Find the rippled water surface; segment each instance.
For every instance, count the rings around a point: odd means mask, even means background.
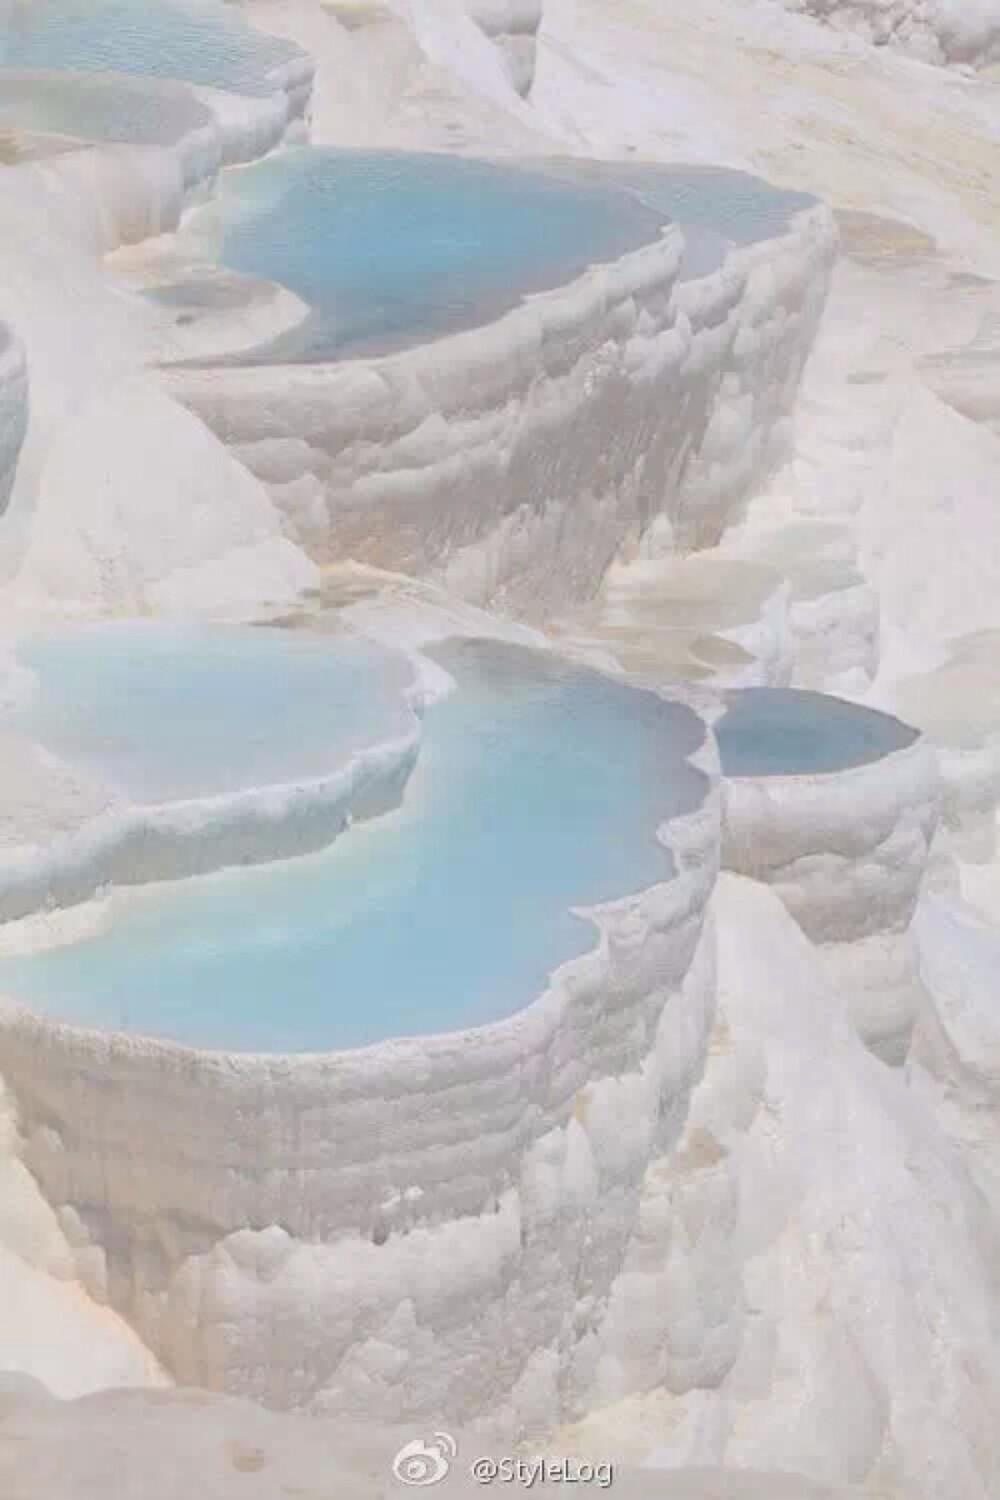
[[[218,199],[192,222],[192,233],[209,241],[221,261],[232,269],[280,282],[301,297],[315,312],[307,329],[293,333],[253,358],[317,358],[349,350],[378,351],[487,321],[513,306],[526,294],[570,282],[593,263],[614,261],[629,250],[659,238],[666,216],[634,195],[601,183],[565,181],[516,167],[442,155],[303,148],[288,151],[223,180]]]
[[[36,0],[30,5],[15,5],[0,38],[0,64],[11,68],[84,71],[104,70],[179,79],[193,83],[253,93],[261,91],[269,71],[298,53],[285,41],[252,30],[242,22],[237,6],[192,4],[192,0]]]

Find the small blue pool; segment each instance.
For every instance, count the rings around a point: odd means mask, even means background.
[[[90,940],[27,957],[0,959],[0,989],[54,1015],[96,1027],[125,1028],[199,1045],[248,1050],[302,1051],[353,1046],[396,1035],[436,1033],[486,1022],[511,1014],[541,993],[553,968],[594,946],[595,930],[571,909],[625,895],[672,877],[671,859],[654,834],[661,821],[700,805],[707,782],[685,759],[703,742],[704,726],[692,711],[651,694],[517,648],[481,642],[454,642],[433,653],[458,682],[458,690],[426,712],[421,754],[399,811],[353,830],[320,855],[115,894],[109,929]]]
[[[210,796],[262,785],[289,783],[327,775],[360,749],[413,735],[414,721],[405,696],[413,675],[405,659],[355,637],[311,637],[249,627],[205,627],[129,621],[83,626],[31,637],[17,645],[17,662],[37,675],[36,690],[23,701],[0,711],[0,727],[26,733],[63,759],[88,769],[136,802],[152,803]]]
[[[175,79],[254,95],[267,88],[268,72],[301,54],[291,43],[253,30],[241,18],[237,7],[194,0],[31,0],[31,4],[15,5],[6,26],[0,30],[0,67],[74,71],[110,71]]]
[[[874,761],[915,742],[918,732],[892,716],[826,694],[796,689],[750,688],[729,693],[725,713],[714,726],[724,774],[735,777],[830,773]]]
[[[794,214],[816,205],[818,200],[812,195],[775,186],[749,173],[709,165],[614,162],[592,164],[601,180],[634,192],[645,204],[683,227],[696,227],[721,236],[734,244],[745,245],[782,235]]]

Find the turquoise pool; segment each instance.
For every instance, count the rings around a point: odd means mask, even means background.
[[[568,283],[593,263],[611,261],[660,235],[666,217],[633,195],[599,183],[565,181],[527,169],[443,155],[301,147],[223,177],[216,201],[192,219],[191,234],[231,269],[282,283],[314,309],[307,326],[246,357],[252,361],[320,358],[351,351],[379,352],[487,321],[514,306],[525,294]]]
[[[115,894],[109,928],[91,939],[29,957],[0,959],[0,989],[48,1013],[95,1027],[125,1028],[204,1046],[249,1050],[302,1051],[353,1046],[397,1035],[438,1033],[503,1018],[541,993],[553,968],[594,946],[594,929],[571,909],[624,895],[672,877],[671,859],[654,834],[662,820],[700,805],[707,780],[685,760],[703,741],[704,727],[693,712],[654,695],[517,648],[482,642],[454,642],[433,652],[455,679],[459,689],[426,713],[422,751],[400,811],[355,829],[321,855]]]

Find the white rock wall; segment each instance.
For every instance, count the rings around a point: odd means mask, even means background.
[[[27,429],[29,404],[29,385],[26,354],[22,343],[9,325],[0,322],[0,515],[5,510],[12,492],[19,455]]]
[[[864,1039],[889,1060],[904,1056],[921,994],[915,951],[909,929],[940,814],[941,784],[936,757],[925,741],[919,740],[876,761],[832,774],[724,779],[723,867],[771,886],[811,941],[818,945],[839,984],[851,995],[855,1022]]]
[[[682,246],[677,231],[609,266],[593,268],[569,287],[532,297],[493,324],[390,356],[313,366],[173,369],[170,388],[266,483],[295,537],[321,562],[346,557],[432,578],[470,601],[536,617],[592,594],[619,548],[665,514],[681,547],[713,540],[781,450],[788,413],[824,300],[836,240],[828,212],[820,207],[797,216],[784,239],[734,253],[721,271],[698,282],[676,282]]]
[[[598,949],[560,969],[545,996],[509,1020],[473,1031],[334,1054],[281,1057],[209,1054],[49,1024],[21,1009],[6,1009],[0,1021],[0,1064],[21,1105],[25,1159],[56,1209],[89,1287],[125,1316],[179,1380],[256,1396],[274,1406],[300,1406],[385,1421],[490,1415],[498,1428],[539,1427],[578,1407],[599,1384],[602,1320],[636,1222],[640,1186],[650,1159],[671,1149],[703,1062],[713,1012],[713,942],[701,927],[717,869],[718,795],[710,789],[704,807],[664,830],[679,869],[673,881],[600,910]]]

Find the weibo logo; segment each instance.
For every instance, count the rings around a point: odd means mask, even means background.
[[[394,1457],[391,1468],[396,1479],[407,1486],[422,1487],[435,1485],[445,1478],[457,1453],[457,1443],[448,1433],[438,1432],[430,1440],[416,1439],[403,1446]]]

